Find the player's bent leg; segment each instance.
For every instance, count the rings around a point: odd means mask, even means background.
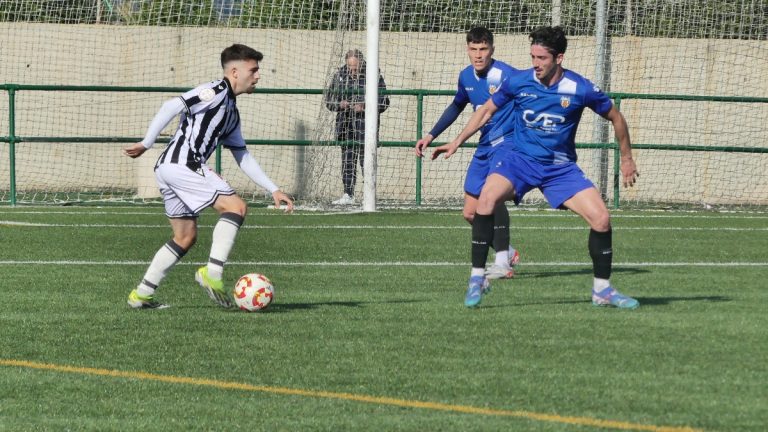
[[[195,279],[213,301],[220,306],[227,308],[232,307],[232,301],[228,293],[223,287],[223,269],[236,238],[238,232],[243,223],[247,208],[245,203],[237,194],[218,197],[213,206],[221,215],[214,228],[211,249],[207,265],[199,268],[195,275]]]
[[[173,241],[182,249],[186,251],[190,250],[192,246],[196,243],[197,237],[197,218],[187,217],[181,218],[170,218],[169,220],[173,233]]]
[[[581,191],[568,200],[564,202],[565,206],[584,218],[591,227],[588,243],[588,247],[593,263],[594,282],[592,292],[592,304],[596,306],[610,306],[622,309],[632,310],[639,307],[639,302],[635,299],[619,292],[610,285],[610,279],[612,264],[612,232],[610,222],[610,215],[596,188],[589,188]]]
[[[563,205],[582,217],[594,231],[605,232],[610,230],[610,214],[600,194],[596,188],[592,187],[580,191],[563,203]]]
[[[230,195],[222,195],[218,197],[212,206],[219,214],[228,213],[236,213],[244,218],[247,214],[247,205],[243,199],[236,194]]]
[[[497,205],[509,199],[514,195],[515,189],[511,182],[505,177],[499,174],[494,173],[489,175],[483,188],[480,196],[478,200],[476,214],[491,215]]]
[[[493,215],[495,210],[498,205],[504,205],[503,203],[514,194],[514,188],[511,182],[505,177],[499,174],[494,173],[487,178],[478,201],[477,210],[477,215],[489,216],[493,219]],[[499,266],[493,265],[489,270],[487,277],[491,279],[509,278],[513,276],[514,272],[507,266]],[[491,237],[492,241],[497,234],[494,229],[495,221],[491,220]],[[506,242],[508,248],[508,236]],[[473,268],[475,259],[473,256]]]
[[[184,256],[190,247],[194,244],[196,237],[196,218],[169,218],[174,233],[173,238],[164,244],[155,254],[141,281],[135,289],[129,294],[128,303],[131,307],[139,309],[152,309],[170,307],[156,301],[154,297],[155,291],[168,273]]]
[[[515,273],[510,260],[510,244],[509,221],[509,213],[507,208],[505,202],[499,202],[494,210],[493,217],[493,247],[496,252],[494,262],[486,271],[486,277],[490,279],[509,279],[513,278]]]
[[[471,224],[473,223],[476,212],[478,200],[478,197],[469,194],[465,192],[464,197],[464,204],[462,212],[464,218],[467,222]]]

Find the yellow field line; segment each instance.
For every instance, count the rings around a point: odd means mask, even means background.
[[[282,387],[262,386],[233,382],[155,374],[142,372],[134,372],[51,364],[20,360],[0,359],[0,365],[81,374],[147,380],[178,384],[185,384],[235,390],[342,400],[394,406],[473,414],[511,417],[583,426],[635,431],[672,432],[697,432],[701,430],[688,427],[672,427],[638,424],[626,422],[540,413],[518,410],[505,410],[448,404],[344,393],[296,389]]]

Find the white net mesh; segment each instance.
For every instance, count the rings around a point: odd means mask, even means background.
[[[377,167],[377,202],[381,205],[453,205],[460,203],[464,173],[474,149],[461,149],[451,160],[424,161],[420,178],[411,148],[420,133],[427,133],[451,99],[459,71],[466,65],[465,32],[481,24],[495,33],[495,57],[520,68],[530,67],[528,33],[539,25],[561,24],[570,38],[564,65],[591,79],[604,76],[603,89],[615,94],[664,95],[653,99],[623,95],[620,106],[629,124],[641,177],[637,187],[620,195],[621,206],[763,206],[768,204],[768,183],[762,169],[768,162],[764,120],[768,115],[765,99],[707,101],[669,97],[673,95],[768,98],[768,82],[762,78],[768,68],[768,4],[749,0],[682,1],[612,0],[601,3],[593,0],[453,1],[381,1],[380,70],[392,95],[390,108],[381,115]],[[27,85],[130,86],[188,88],[220,77],[219,52],[232,43],[245,43],[263,52],[261,88],[281,94],[260,93],[239,98],[245,137],[257,144],[250,149],[275,182],[304,203],[328,204],[342,193],[341,154],[334,131],[335,114],[325,107],[322,92],[350,49],[366,50],[365,2],[349,0],[212,1],[168,0],[160,2],[129,0],[67,2],[0,0],[0,82]],[[36,91],[24,88],[15,92],[15,193],[19,202],[152,199],[157,193],[149,162],[131,160],[119,154],[129,138],[140,139],[160,103],[179,92]],[[586,111],[578,136],[580,165],[601,188],[609,201],[614,201],[614,152],[594,148],[594,143],[612,141],[612,132],[593,114]],[[226,151],[222,159],[222,171],[240,193],[252,200],[265,196],[238,171]],[[9,162],[10,120],[6,115],[0,121],[0,158]],[[469,117],[468,109],[436,142],[453,139]],[[2,201],[11,200],[11,174],[0,177]],[[423,95],[423,124],[418,128],[419,102],[416,90],[443,92]],[[355,196],[360,200],[364,180],[359,170]],[[10,92],[0,92],[0,104],[10,106]],[[539,204],[541,197],[533,192],[526,203]],[[72,142],[76,136],[99,142]],[[597,36],[602,27],[607,36],[603,43]]]

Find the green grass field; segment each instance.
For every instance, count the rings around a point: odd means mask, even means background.
[[[0,431],[168,431],[172,430],[271,431],[570,431],[639,430],[765,431],[768,427],[768,271],[768,215],[757,213],[614,212],[614,285],[642,302],[637,311],[596,308],[590,304],[591,267],[586,244],[588,229],[582,220],[565,212],[512,211],[512,243],[521,250],[523,261],[514,280],[496,282],[478,309],[469,310],[462,305],[469,269],[470,230],[458,211],[398,211],[361,214],[281,213],[258,208],[251,211],[224,273],[228,286],[246,272],[264,272],[277,286],[276,300],[264,313],[224,311],[213,304],[194,282],[193,273],[207,258],[214,213],[204,213],[198,243],[166,279],[156,295],[172,308],[137,312],[126,305],[127,294],[140,280],[152,255],[171,235],[161,207],[116,207],[0,207]]]

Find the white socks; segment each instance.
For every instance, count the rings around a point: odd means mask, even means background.
[[[515,249],[510,245],[508,251],[500,251],[502,252],[497,251],[495,255],[495,265],[500,266],[504,268],[509,267],[509,260],[511,256],[515,253]]]
[[[186,254],[186,251],[176,244],[173,240],[170,240],[160,248],[155,255],[146,272],[143,279],[137,287],[137,293],[142,296],[152,296],[155,290],[171,268]]]
[[[607,279],[594,278],[593,281],[593,291],[598,292],[598,293],[610,286],[610,281]]]
[[[214,228],[213,233],[213,237],[209,259],[207,266],[209,276],[214,279],[222,279],[223,267],[234,244],[238,231],[244,220],[243,216],[235,213],[223,213]]]

